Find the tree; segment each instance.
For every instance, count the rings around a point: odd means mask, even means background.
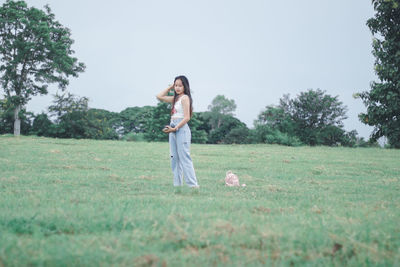
[[[36,116],[35,117],[32,124],[31,134],[33,134],[39,136],[53,137],[54,135],[54,130],[55,126],[52,122],[48,117],[49,116],[45,113],[41,113]]]
[[[202,120],[201,113],[193,112],[192,116],[188,124],[191,130],[191,142],[194,143],[206,143],[208,140],[208,138],[206,130],[202,128],[204,124],[204,121]]]
[[[249,138],[248,138],[250,130],[248,129],[246,125],[243,124],[238,127],[236,127],[230,130],[223,140],[223,143],[230,144],[246,144],[250,142]]]
[[[57,93],[54,96],[53,105],[49,106],[48,110],[51,116],[51,117],[55,117],[56,122],[60,122],[60,118],[69,113],[76,112],[84,112],[88,111],[89,107],[88,106],[89,99],[86,97],[79,97],[72,94],[68,92],[68,93],[61,94],[61,95]]]
[[[211,133],[212,128],[210,123],[211,113],[210,111],[206,111],[204,112],[196,112],[196,115],[195,115],[198,119],[199,120],[199,124],[197,127],[197,129],[202,130],[207,134],[205,135],[209,135],[210,131]]]
[[[48,93],[48,85],[52,83],[58,84],[59,88],[64,90],[68,84],[70,76],[77,77],[79,72],[83,72],[85,68],[83,63],[78,62],[77,58],[71,56],[74,52],[71,48],[73,42],[70,31],[68,28],[62,26],[59,22],[55,20],[55,16],[48,5],[42,10],[32,7],[30,9],[24,1],[19,1],[7,0],[0,9],[0,81],[4,91],[6,99],[12,104],[14,111],[14,135],[20,135],[20,112],[23,106],[27,104],[31,97],[38,94],[43,95]]]
[[[376,58],[375,63],[375,70],[380,82],[371,82],[371,90],[360,94],[356,94],[356,97],[360,97],[367,108],[367,112],[359,115],[360,120],[364,123],[374,127],[371,137],[375,140],[383,136],[387,137],[390,145],[396,148],[400,148],[400,0],[372,0],[373,5],[376,12],[375,16],[367,21],[367,25],[374,36],[373,43],[373,54]]]
[[[212,101],[208,108],[209,111],[199,113],[199,118],[201,122],[198,128],[202,130],[208,135],[207,142],[212,144],[223,143],[234,143],[238,144],[247,143],[251,141],[249,137],[250,132],[246,125],[238,119],[234,117],[234,112],[236,109],[236,105],[234,99],[229,99],[222,95],[217,95]]]
[[[121,122],[123,128],[121,133],[125,135],[132,132],[135,133],[144,133],[146,130],[146,124],[148,120],[152,118],[155,107],[151,106],[145,106],[143,107],[131,107],[127,108],[120,112]]]
[[[358,137],[358,134],[356,130],[351,130],[353,131],[347,132],[344,134],[343,143],[344,146],[353,147],[357,146],[359,142],[359,140],[361,140],[362,139]]]
[[[212,101],[212,102],[208,107],[208,109],[212,112],[227,115],[231,115],[233,116],[236,109],[236,105],[234,100],[233,99],[231,100],[227,98],[223,95],[217,95]]]
[[[254,123],[255,127],[255,137],[258,142],[273,143],[289,145],[299,145],[302,143],[310,145],[334,145],[343,143],[345,133],[342,120],[346,119],[346,107],[339,101],[337,96],[333,97],[319,89],[315,90],[310,89],[306,92],[303,92],[294,99],[290,99],[289,95],[284,95],[280,100],[279,106],[267,106],[265,110],[260,113],[257,119]]]
[[[278,106],[268,105],[258,116],[257,120],[254,121],[255,128],[253,134],[253,138],[255,142],[259,143],[263,143],[278,144],[290,146],[296,146],[301,145],[300,140],[296,137],[295,132],[295,126],[294,122],[291,117],[288,106],[290,103],[289,95],[285,95],[280,101],[281,104]]]
[[[347,118],[346,113],[347,109],[342,102],[338,100],[338,96],[333,97],[327,94],[323,91],[319,89],[315,90],[310,89],[306,92],[302,92],[297,98],[290,100],[285,108],[287,109],[295,126],[295,135],[303,142],[310,145],[314,145],[323,144],[321,137],[323,135],[327,135],[327,130],[333,130],[332,126],[335,126],[339,128],[343,128],[343,120]],[[330,136],[337,136],[336,132],[335,135]]]
[[[144,136],[145,139],[150,142],[159,141],[168,141],[168,134],[161,132],[164,126],[169,124],[170,120],[171,103],[159,102],[153,111],[151,116],[146,122]]]
[[[217,95],[212,101],[212,103],[208,106],[210,118],[212,129],[215,129],[220,127],[222,121],[223,115],[228,115],[233,116],[236,109],[236,105],[234,100],[233,99],[231,100],[227,98],[223,95]]]
[[[7,99],[0,99],[0,134],[12,133],[12,117],[13,117],[11,105]]]
[[[284,107],[270,105],[266,106],[265,110],[260,113],[257,118],[254,122],[253,140],[251,141],[258,143],[265,143],[276,144],[291,145],[287,142],[290,140],[288,132],[289,133],[294,136],[293,132],[294,124],[291,118],[289,113],[285,112]]]
[[[230,115],[226,115],[222,114],[220,115],[221,121],[220,127],[211,130],[208,139],[208,143],[214,144],[225,143],[246,143],[246,139],[249,131],[246,125],[238,119]],[[243,134],[243,137],[238,135]]]
[[[101,139],[118,139],[118,135],[116,129],[119,125],[119,114],[100,109],[89,109],[88,104],[88,98],[84,97],[78,97],[69,93],[61,95],[56,94],[53,103],[49,108],[49,112],[55,119],[56,124],[54,132],[55,137],[68,138],[78,138]]]
[[[276,106],[270,105],[266,107],[264,111],[259,114],[257,120],[254,121],[255,128],[260,128],[265,127],[292,135],[295,135],[294,131],[295,126],[288,109],[282,103],[286,96],[281,99],[281,106]]]
[[[80,98],[70,93],[60,95],[58,93],[54,97],[53,104],[48,108],[50,117],[54,119],[56,126],[54,132],[55,137],[66,138],[85,138],[85,117],[89,108],[88,103],[89,99],[85,97]]]
[[[325,127],[324,127],[318,132],[317,139],[317,144],[329,146],[344,145],[346,144],[345,136],[345,130],[335,125],[329,125]]]
[[[119,139],[119,134],[118,136],[117,131],[120,126],[120,121],[119,114],[117,113],[102,109],[98,109],[91,108],[87,112],[85,119],[85,138],[96,139]]]
[[[12,133],[13,131],[13,108],[10,102],[6,99],[0,99],[0,134]],[[24,108],[19,112],[20,116],[21,125],[20,127],[22,133],[25,134],[29,134],[32,124],[31,122],[34,116],[32,112],[27,112]]]

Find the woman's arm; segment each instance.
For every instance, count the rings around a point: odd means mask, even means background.
[[[170,85],[169,87],[163,90],[159,93],[158,93],[156,97],[157,97],[157,99],[164,102],[171,103],[173,102],[173,98],[175,97],[171,96],[167,96],[168,92],[174,87],[174,85]]]

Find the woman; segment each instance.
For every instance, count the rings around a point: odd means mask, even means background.
[[[169,134],[169,138],[171,158],[171,167],[173,172],[174,178],[173,182],[174,186],[182,186],[182,173],[186,183],[190,187],[199,188],[190,154],[191,132],[187,123],[191,119],[193,109],[189,83],[188,79],[184,76],[179,76],[174,79],[174,84],[163,90],[157,95],[157,99],[164,102],[172,103],[171,114],[171,123],[163,129],[164,132]],[[174,96],[167,96],[168,92],[173,89],[174,91]]]

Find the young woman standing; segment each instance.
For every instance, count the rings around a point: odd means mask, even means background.
[[[169,134],[169,138],[171,158],[171,167],[173,172],[174,178],[173,182],[174,186],[182,186],[183,182],[182,173],[186,183],[190,187],[199,187],[190,155],[191,132],[188,123],[192,115],[192,100],[189,83],[188,79],[184,76],[179,76],[174,79],[174,84],[165,89],[158,94],[156,98],[163,102],[172,103],[171,114],[171,123],[163,129],[164,132]],[[168,92],[174,88],[174,96],[167,96]]]

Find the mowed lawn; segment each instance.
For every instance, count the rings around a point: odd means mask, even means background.
[[[191,150],[200,189],[195,191],[183,186],[181,190],[173,188],[168,143],[162,143],[56,139],[49,138],[0,136],[0,266],[253,266],[262,265],[285,266],[341,266],[345,264],[352,266],[397,265],[400,261],[400,151],[374,148],[289,147],[274,145],[192,145]],[[247,187],[224,187],[225,172],[231,169]]]

